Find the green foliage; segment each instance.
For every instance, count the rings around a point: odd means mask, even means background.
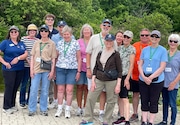
[[[4,21],[5,20],[1,20],[0,23],[0,42],[1,40],[2,42],[3,38],[4,40],[7,35],[7,30],[6,30],[8,27]]]

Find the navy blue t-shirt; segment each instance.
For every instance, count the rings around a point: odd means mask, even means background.
[[[23,42],[21,41],[20,40],[16,46],[11,40],[3,40],[0,44],[0,50],[4,53],[4,57],[3,57],[5,61],[9,63],[15,58],[23,54],[24,54],[24,53],[26,50],[26,48]],[[2,69],[8,71],[13,71],[20,70],[24,69],[24,60],[19,60],[17,64],[11,65],[11,68],[9,69],[7,69],[5,65],[2,65]]]

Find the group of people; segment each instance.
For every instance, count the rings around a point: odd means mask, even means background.
[[[124,32],[119,31],[114,35],[109,33],[112,28],[112,22],[108,19],[104,19],[100,25],[101,32],[95,35],[93,29],[89,24],[84,24],[81,29],[79,38],[77,41],[72,33],[72,28],[68,26],[65,21],[59,21],[56,28],[53,27],[55,18],[54,14],[47,14],[44,19],[46,23],[38,29],[36,25],[32,24],[28,25],[27,30],[27,36],[20,38],[20,29],[16,26],[11,26],[6,39],[1,42],[0,47],[0,52],[4,53],[4,57],[0,57],[0,61],[3,65],[2,68],[5,87],[3,107],[3,112],[11,114],[18,110],[15,105],[16,99],[16,93],[20,85],[20,100],[19,98],[20,107],[25,108],[28,104],[29,116],[34,116],[37,112],[37,104],[39,101],[40,107],[40,114],[44,116],[48,116],[48,108],[58,108],[54,117],[60,117],[65,109],[65,118],[71,118],[71,105],[73,97],[73,89],[76,84],[76,96],[78,108],[76,112],[77,117],[83,115],[83,119],[80,125],[86,125],[93,124],[93,112],[95,104],[98,98],[100,103],[99,109],[99,119],[103,125],[118,125],[122,123],[128,125],[134,121],[139,120],[138,113],[138,103],[141,96],[142,125],[154,125],[155,114],[158,112],[158,101],[162,90],[163,104],[163,120],[157,125],[167,125],[168,111],[169,104],[172,112],[170,125],[175,125],[177,111],[176,100],[180,77],[180,64],[179,60],[180,52],[178,49],[180,42],[180,36],[177,34],[171,34],[168,39],[169,50],[159,44],[161,39],[161,33],[157,29],[151,32],[147,29],[140,30],[140,40],[131,45],[133,38],[133,32],[128,30]],[[116,121],[111,121],[114,107],[117,102],[119,109],[118,113],[119,117]],[[133,92],[132,100],[133,108],[133,113],[130,117],[129,91]],[[29,82],[31,87],[28,87],[28,97],[26,97],[26,90]]]

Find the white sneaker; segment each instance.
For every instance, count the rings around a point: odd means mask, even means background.
[[[54,100],[51,104],[48,105],[49,110],[50,109],[53,109],[58,107],[58,105],[57,101]]]
[[[10,109],[14,112],[17,112],[18,110],[18,108],[14,106],[15,107],[13,107]]]
[[[100,122],[104,122],[103,121],[104,114],[99,114],[99,118]]]
[[[67,118],[67,119],[71,117],[70,110],[65,110],[65,118]]]
[[[82,108],[81,113],[83,117],[85,114],[85,108]]]
[[[76,110],[76,115],[79,116],[83,115],[82,114],[82,109],[78,107],[77,112]]]
[[[9,114],[13,114],[14,112],[11,108],[9,109],[3,109],[3,112]]]
[[[60,117],[61,113],[62,113],[62,109],[57,109],[57,111],[55,115],[55,117]]]

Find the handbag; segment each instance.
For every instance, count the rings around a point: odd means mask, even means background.
[[[43,69],[47,70],[51,70],[51,63],[53,62],[49,61],[45,61],[41,59],[40,68]]]
[[[118,77],[118,71],[115,69],[111,69],[113,70],[105,71],[104,72],[108,78],[113,79],[111,80],[116,80]]]

